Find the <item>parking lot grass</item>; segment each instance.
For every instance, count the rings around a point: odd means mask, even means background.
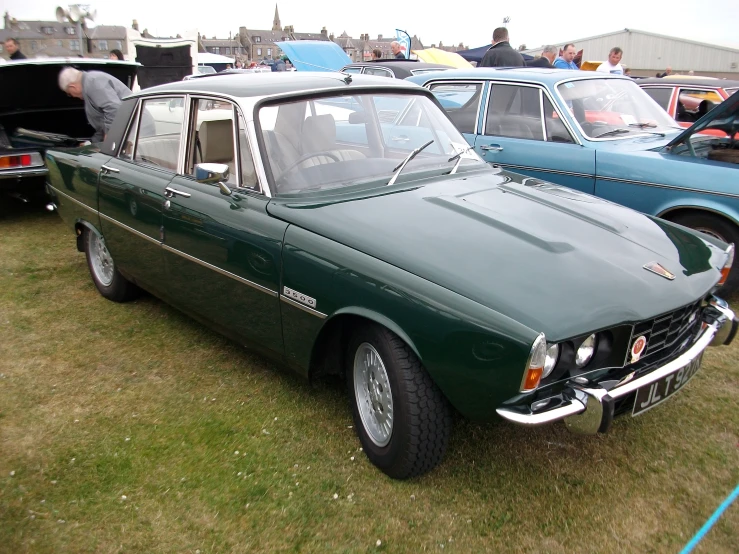
[[[529,430],[504,423],[481,425],[458,419],[444,464],[428,475],[404,483],[388,479],[367,461],[355,436],[343,383],[332,379],[309,384],[271,362],[223,338],[149,295],[126,305],[103,300],[91,283],[83,254],[76,251],[72,234],[56,215],[9,208],[0,218],[0,552],[376,552],[678,552],[739,482],[739,346],[710,350],[691,385],[664,405],[637,418],[620,417],[609,434],[585,438],[569,434],[562,425]],[[695,552],[734,553],[739,542],[739,505],[732,505]]]

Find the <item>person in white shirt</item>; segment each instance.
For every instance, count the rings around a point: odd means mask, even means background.
[[[625,73],[620,63],[623,53],[622,49],[618,47],[615,47],[610,50],[608,61],[603,63],[598,66],[597,71],[613,74],[622,75]]]

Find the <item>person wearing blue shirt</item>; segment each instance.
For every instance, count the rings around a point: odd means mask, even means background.
[[[556,59],[553,64],[553,68],[564,69],[568,69],[579,70],[578,66],[574,63],[574,59],[576,54],[576,49],[574,44],[569,43],[564,46],[561,56]]]

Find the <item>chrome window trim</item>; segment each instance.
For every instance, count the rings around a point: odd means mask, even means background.
[[[540,172],[579,177],[591,179],[596,177],[592,174],[586,174],[546,168],[525,166],[495,162],[495,164],[506,169],[537,171]]]
[[[278,297],[279,293],[276,291],[263,286],[209,263],[171,247],[164,243],[159,243],[165,251],[169,252],[182,257],[197,264],[217,272],[218,273],[250,287],[274,297]]]
[[[246,121],[246,129],[250,144],[250,148],[254,165],[261,190],[260,194],[261,194],[270,199],[272,195],[263,160],[260,152],[255,123],[252,119],[251,120]]]
[[[433,80],[426,83],[423,86],[433,93],[432,86],[442,84],[454,85],[458,84],[463,85],[480,85],[479,97],[478,100],[476,110],[475,124],[472,133],[466,133],[469,134],[475,134],[480,120],[480,108],[486,83],[485,79],[477,80],[448,80],[440,79],[438,80]],[[446,115],[447,112],[442,107],[442,109]]]
[[[543,99],[543,92],[541,88],[539,88],[539,99],[540,117],[542,129],[543,142],[547,142],[547,136],[545,123]]]
[[[281,301],[287,303],[287,304],[306,312],[317,317],[321,319],[326,319],[327,315],[323,313],[304,305],[285,296],[281,294],[279,296]]]
[[[497,84],[501,85],[533,87],[537,88],[545,93],[549,99],[553,107],[567,128],[576,144],[583,145],[576,133],[574,133],[566,118],[563,118],[562,114],[556,102],[553,102],[548,90],[545,85],[537,83],[530,83],[519,81],[505,79],[488,79],[490,86],[483,115],[482,136],[490,137],[511,138],[517,137],[506,137],[498,135],[489,135],[485,133],[490,102],[492,97],[493,87]],[[543,108],[540,115],[543,120]],[[551,142],[546,140],[546,135],[544,134],[545,142]],[[519,139],[522,140],[537,140],[535,139]]]
[[[606,74],[601,75],[570,78],[557,81],[553,86],[560,101],[562,106],[566,106],[566,102],[559,91],[559,86],[568,82],[603,79],[627,81],[633,83],[640,90],[642,89],[629,77],[613,76]],[[630,134],[627,136],[616,137],[594,138],[589,137],[582,129],[576,119],[572,116],[572,121],[584,139],[590,142],[603,142],[623,140],[639,137],[643,137],[656,136],[652,133],[640,133]]]
[[[397,78],[393,70],[385,66],[373,65],[371,66],[363,66],[362,70],[362,74],[374,76],[379,76],[384,77],[384,76],[366,72],[367,69],[373,69],[377,68],[382,69],[389,72],[390,74],[390,78]]]
[[[92,213],[100,215],[99,211],[76,199],[49,184],[46,185],[51,189],[57,194],[86,209],[92,212]]]

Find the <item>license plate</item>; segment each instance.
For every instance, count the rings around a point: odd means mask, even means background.
[[[664,401],[682,388],[697,372],[700,367],[702,356],[701,354],[686,366],[678,371],[664,377],[657,381],[643,387],[637,390],[635,403],[633,409],[632,416],[636,416],[641,414]]]

